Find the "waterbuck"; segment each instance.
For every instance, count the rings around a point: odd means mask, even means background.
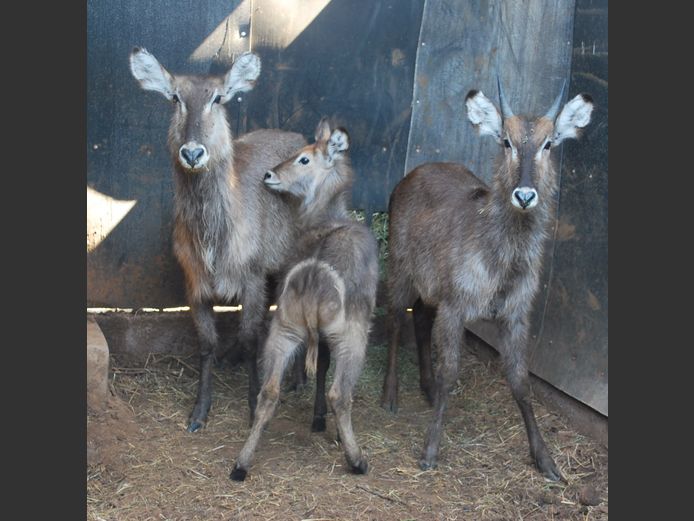
[[[294,244],[296,228],[291,217],[292,211],[286,201],[269,193],[263,186],[263,176],[267,169],[284,160],[307,142],[300,134],[276,130],[258,130],[233,139],[224,105],[238,93],[251,90],[260,72],[260,59],[252,53],[241,54],[224,76],[172,75],[146,49],[134,48],[130,56],[130,69],[142,88],[160,93],[172,102],[173,109],[168,136],[168,143],[174,166],[174,216],[173,249],[185,275],[187,297],[200,343],[200,373],[197,399],[189,420],[188,431],[195,432],[205,424],[211,404],[211,369],[218,345],[218,336],[213,309],[214,302],[225,303],[238,299],[243,306],[238,339],[248,364],[249,381],[248,400],[252,419],[259,387],[256,362],[263,321],[268,309],[265,281],[269,274],[279,272]]]
[[[295,216],[304,231],[298,250],[300,254],[284,279],[276,313],[272,320],[262,359],[263,379],[253,426],[230,475],[231,479],[241,481],[245,479],[263,430],[272,417],[278,401],[283,371],[302,343],[307,346],[306,369],[309,374],[317,372],[316,402],[312,430],[325,431],[325,378],[331,355],[335,360],[334,380],[327,396],[336,418],[338,436],[344,447],[347,462],[354,473],[367,473],[368,463],[354,437],[351,419],[351,410],[354,387],[363,367],[372,312],[374,307],[378,280],[378,247],[375,237],[365,225],[350,219],[345,206],[353,176],[348,156],[349,138],[343,128],[331,131],[326,121],[321,121],[316,132],[316,143],[302,149],[292,157],[266,173],[265,184],[271,190],[281,194],[290,194],[302,201]]]
[[[460,163],[429,163],[418,166],[399,182],[391,195],[389,206],[389,247],[387,283],[391,329],[388,365],[381,404],[392,411],[397,409],[397,385],[396,360],[400,331],[407,307],[412,306],[420,363],[420,386],[433,403],[434,411],[419,466],[425,470],[436,466],[448,394],[455,384],[459,367],[459,351],[466,322],[484,318],[497,318],[501,333],[499,348],[507,380],[524,419],[532,458],[543,475],[550,480],[563,479],[548,450],[538,429],[532,407],[527,362],[529,315],[539,283],[544,244],[553,216],[554,195],[557,189],[557,173],[551,161],[551,151],[566,139],[578,137],[579,131],[589,123],[593,105],[590,96],[580,93],[559,110],[563,89],[547,113],[538,119],[514,115],[499,85],[501,112],[481,91],[471,90],[465,98],[468,118],[481,135],[490,135],[502,146],[490,188]],[[432,379],[431,342],[433,338],[435,366]]]

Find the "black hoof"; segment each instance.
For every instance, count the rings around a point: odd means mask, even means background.
[[[231,473],[230,474],[230,479],[236,481],[244,481],[247,475],[247,470],[240,468],[239,467],[235,465]]]
[[[422,393],[426,401],[429,405],[429,406],[433,406],[434,404],[434,396],[432,392],[428,389],[421,389]]]
[[[187,432],[193,433],[196,432],[202,428],[204,424],[200,422],[196,421],[192,421],[187,428]]]
[[[353,473],[356,474],[367,474],[368,470],[368,463],[366,460],[362,460],[356,465],[352,465],[351,468]]]
[[[311,427],[311,431],[314,432],[322,432],[326,431],[326,422],[325,417],[314,417]]]
[[[421,459],[419,463],[419,466],[421,470],[425,471],[434,469],[438,466],[436,462],[429,462],[425,459]]]
[[[392,413],[395,414],[398,412],[398,406],[396,401],[395,400],[383,399],[381,402],[381,407],[387,411]]]
[[[556,482],[561,481],[566,483],[567,481],[561,473],[553,463],[551,466],[548,466],[543,469],[543,468],[538,467],[543,476],[547,479],[551,481]]]

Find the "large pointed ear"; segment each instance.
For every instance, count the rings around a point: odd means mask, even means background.
[[[327,117],[323,117],[319,122],[315,130],[314,134],[315,142],[326,142],[330,139],[331,131],[330,126]]]
[[[593,108],[593,101],[590,95],[586,94],[579,94],[566,104],[557,118],[555,124],[555,129],[553,139],[552,139],[554,147],[566,139],[579,137],[580,129],[585,127],[590,121],[591,115]]]
[[[132,74],[143,89],[159,92],[164,95],[167,99],[171,100],[175,92],[173,84],[173,78],[169,72],[158,62],[156,58],[145,49],[141,48],[135,47],[130,54],[130,69]]]
[[[347,131],[343,128],[336,128],[330,135],[327,146],[327,150],[328,158],[332,161],[336,155],[348,150],[350,145],[350,140]]]
[[[248,91],[252,89],[261,71],[261,62],[259,57],[252,53],[248,52],[239,56],[225,76],[221,102],[225,103],[230,100],[235,93]]]
[[[492,135],[498,143],[502,143],[502,122],[500,114],[495,105],[480,91],[472,90],[466,95],[465,102],[469,121],[477,128],[480,135]]]

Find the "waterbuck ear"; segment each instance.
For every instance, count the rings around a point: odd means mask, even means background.
[[[502,122],[500,114],[495,105],[480,91],[472,90],[466,95],[465,102],[469,121],[477,128],[480,135],[492,135],[498,143],[502,142],[501,131],[502,133]]]
[[[555,129],[553,139],[553,145],[556,146],[564,140],[570,138],[577,138],[581,129],[587,125],[590,121],[591,115],[593,108],[593,99],[587,94],[579,94],[566,104],[557,118],[555,124]]]
[[[173,85],[173,78],[169,72],[158,62],[156,58],[145,49],[141,48],[135,47],[130,54],[130,69],[132,74],[143,89],[158,92],[164,95],[167,99],[171,100],[175,92]]]
[[[261,62],[259,57],[252,53],[248,52],[239,56],[225,76],[221,102],[226,103],[235,93],[248,91],[252,89],[261,71]]]
[[[327,153],[330,160],[334,159],[335,155],[348,150],[350,145],[350,140],[347,131],[343,128],[337,128],[331,133],[327,146]]]
[[[316,142],[326,142],[330,139],[331,131],[330,126],[326,117],[323,117],[319,122],[316,128],[314,133],[314,137]]]

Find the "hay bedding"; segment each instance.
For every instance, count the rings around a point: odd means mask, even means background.
[[[555,519],[599,520],[608,518],[608,454],[605,448],[571,430],[560,416],[535,403],[538,422],[553,455],[568,483],[548,483],[531,465],[524,424],[496,363],[485,364],[471,354],[463,354],[459,384],[452,395],[437,470],[424,472],[416,466],[430,411],[418,393],[418,372],[412,351],[404,350],[401,357],[400,412],[394,416],[378,407],[385,361],[385,346],[369,347],[366,368],[360,380],[353,406],[353,421],[357,438],[369,458],[369,474],[361,477],[347,473],[342,450],[335,441],[336,430],[330,413],[327,433],[310,433],[313,404],[313,382],[298,392],[284,392],[274,418],[263,437],[246,482],[234,483],[227,476],[248,432],[245,371],[241,366],[216,371],[211,419],[205,430],[192,435],[185,431],[187,417],[197,390],[196,359],[151,354],[145,362],[112,355],[111,396],[106,412],[88,416],[87,512],[89,520],[400,520],[546,520]]]

